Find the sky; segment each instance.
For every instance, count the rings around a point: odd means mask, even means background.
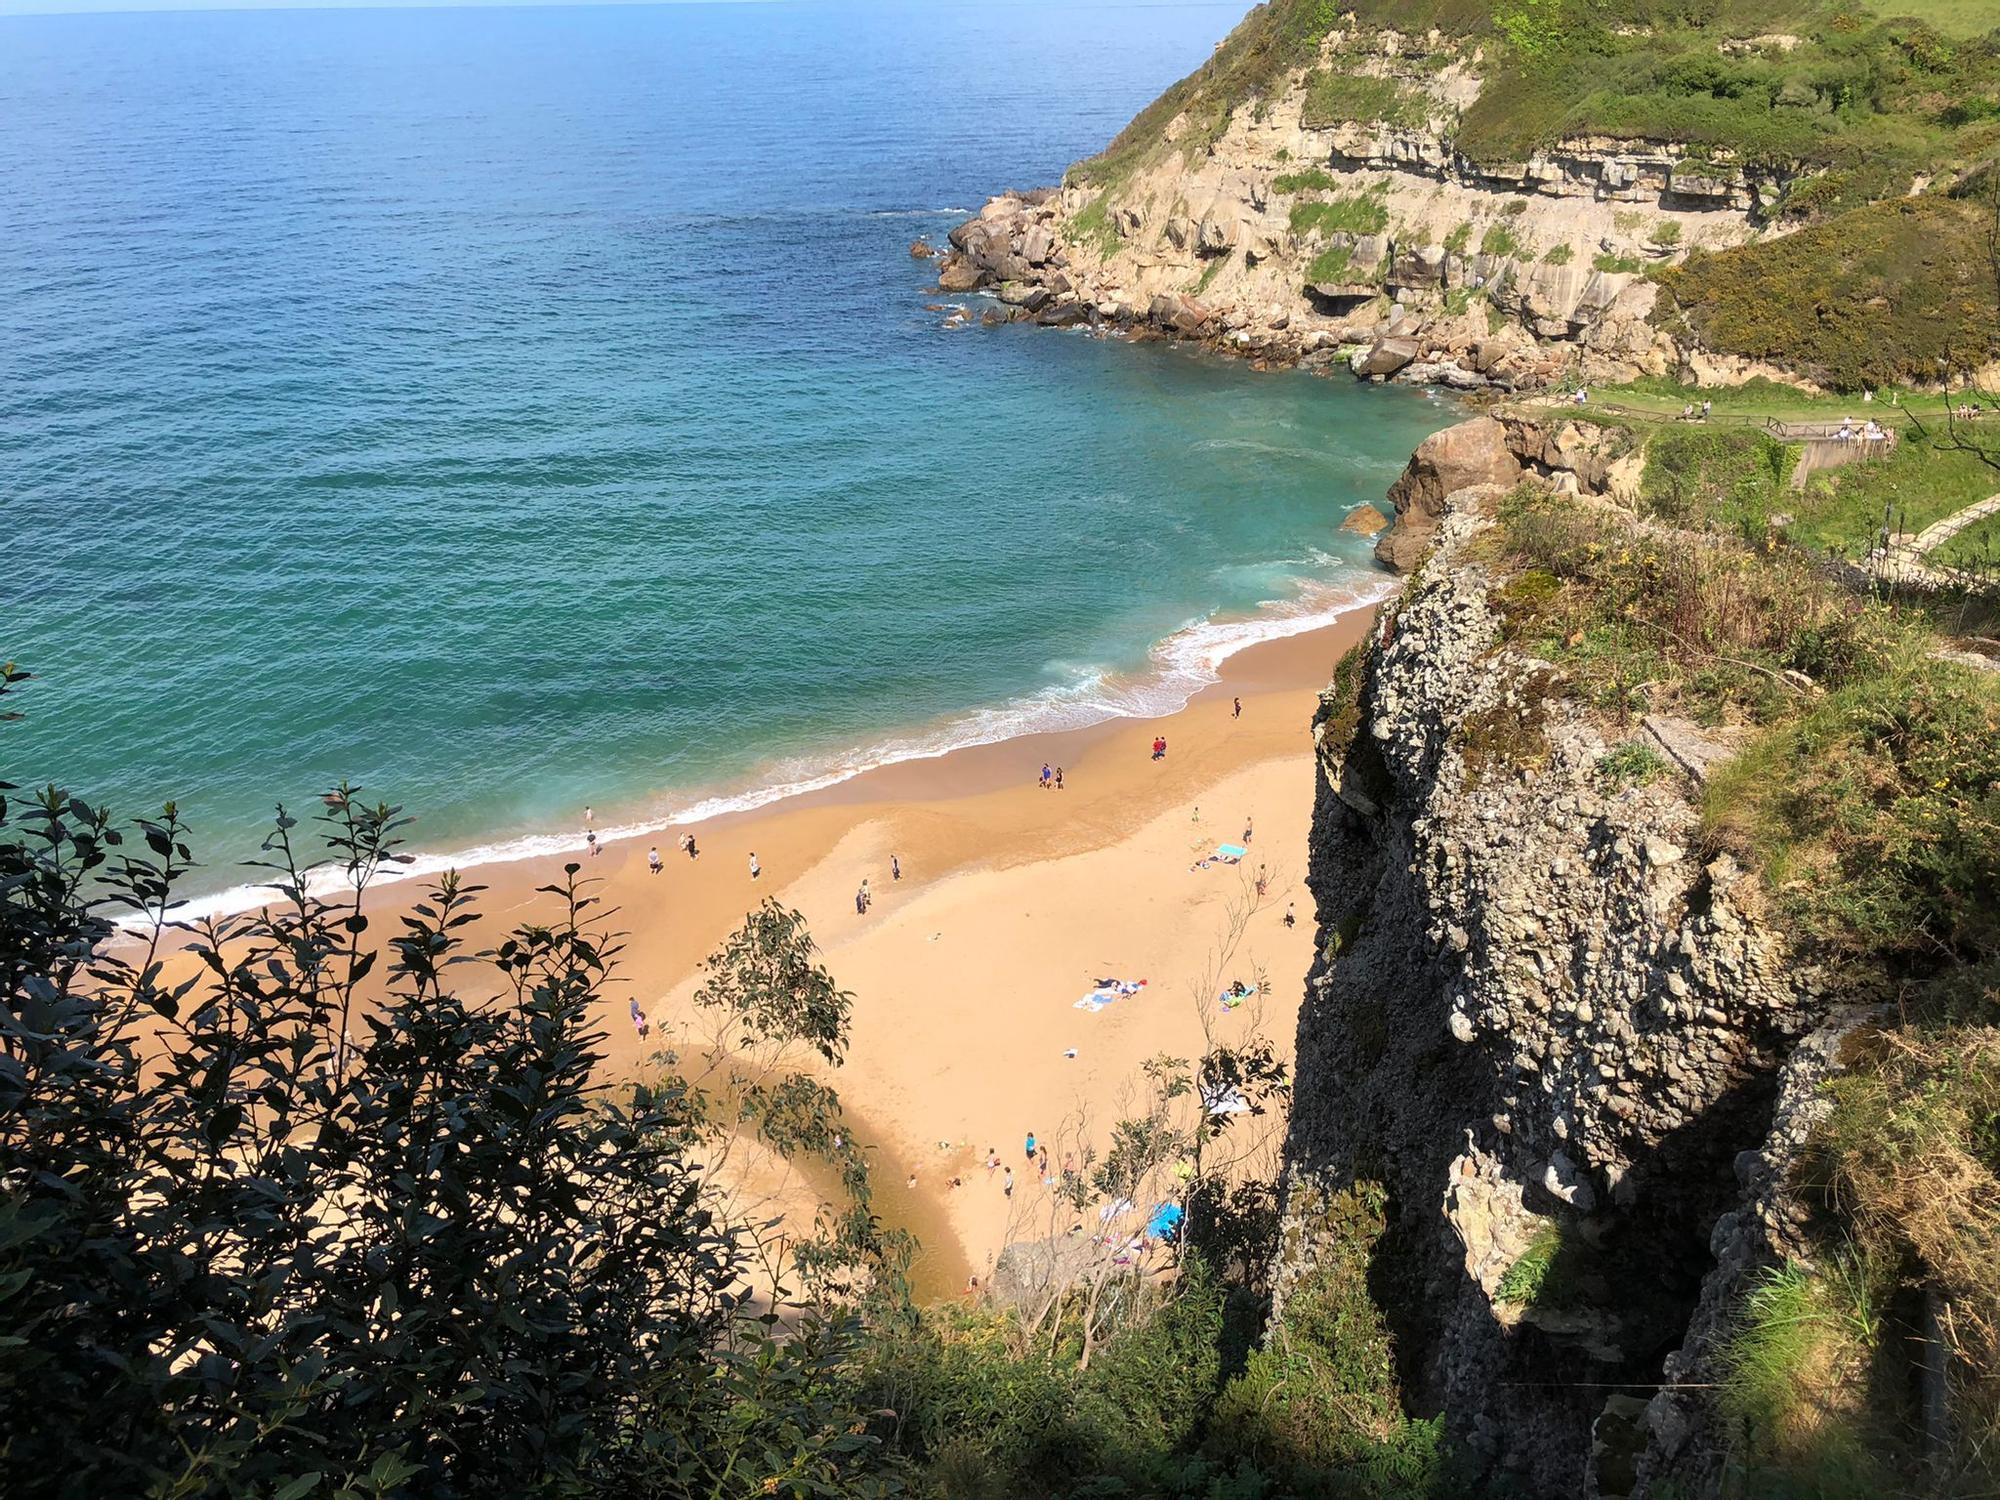
[[[769,0],[423,0],[421,5],[409,5],[406,0],[0,0],[0,17],[144,11],[322,9],[477,8],[499,5],[715,3],[740,4],[769,3]],[[1099,4],[1142,6],[1172,3],[1176,0],[1097,0]],[[1067,4],[1068,0],[1026,0],[1038,8]],[[952,3],[952,0],[928,0],[928,3]],[[1022,0],[1002,0],[1006,4],[1022,3]]]

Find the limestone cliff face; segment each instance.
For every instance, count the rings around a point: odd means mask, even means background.
[[[1430,498],[1434,545],[1383,620],[1360,674],[1345,668],[1316,722],[1322,776],[1310,848],[1321,940],[1301,1019],[1288,1163],[1289,1218],[1278,1288],[1314,1257],[1314,1202],[1357,1178],[1381,1182],[1393,1207],[1372,1284],[1397,1336],[1406,1396],[1446,1415],[1453,1439],[1487,1479],[1546,1495],[1637,1493],[1664,1478],[1701,1494],[1718,1446],[1704,1402],[1654,1390],[1702,1369],[1742,1277],[1779,1254],[1788,1222],[1781,1160],[1799,1141],[1810,1089],[1794,1077],[1790,1112],[1773,1117],[1788,1077],[1819,1056],[1799,1043],[1827,1019],[1829,989],[1760,918],[1755,884],[1728,856],[1699,854],[1696,776],[1729,748],[1689,725],[1650,718],[1608,731],[1548,689],[1548,666],[1496,647],[1495,578],[1478,541],[1500,484],[1476,482]],[[1545,474],[1575,435],[1481,418],[1456,446],[1503,483],[1499,453]],[[1604,756],[1625,739],[1645,744],[1676,771],[1635,787],[1606,772]],[[1562,472],[1587,504],[1611,464],[1594,452]],[[1411,493],[1428,492],[1414,460]]]
[[[1344,361],[1363,377],[1430,381],[1460,387],[1536,388],[1567,377],[1601,381],[1669,371],[1689,357],[1647,322],[1656,293],[1643,268],[1748,240],[1785,180],[1782,173],[1725,161],[1693,160],[1681,146],[1575,139],[1516,163],[1476,164],[1451,146],[1453,125],[1482,89],[1480,50],[1467,42],[1338,29],[1254,107],[1237,108],[1218,137],[1183,116],[1167,122],[1158,146],[1115,174],[1095,172],[1057,190],[998,198],[955,235],[939,283],[948,292],[990,287],[1021,316],[1054,323],[1093,322],[1206,340],[1245,354],[1306,363]],[[1313,85],[1331,73],[1373,89],[1394,119],[1331,119]]]

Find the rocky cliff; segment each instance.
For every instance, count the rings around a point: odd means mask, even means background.
[[[1731,751],[1726,737],[1651,714],[1616,728],[1552,688],[1549,666],[1495,643],[1507,581],[1487,540],[1496,501],[1521,473],[1561,480],[1592,505],[1618,462],[1573,430],[1481,417],[1429,441],[1397,488],[1410,582],[1362,653],[1344,663],[1315,723],[1322,774],[1310,849],[1321,939],[1300,1024],[1285,1245],[1277,1285],[1320,1255],[1319,1205],[1351,1182],[1380,1182],[1392,1208],[1370,1283],[1397,1336],[1404,1390],[1420,1409],[1445,1412],[1450,1438],[1484,1479],[1547,1495],[1704,1492],[1720,1446],[1704,1401],[1676,1387],[1700,1380],[1721,1318],[1749,1274],[1785,1254],[1796,1211],[1784,1188],[1814,1102],[1810,1083],[1830,1064],[1829,1018],[1833,989],[1762,918],[1757,884],[1726,854],[1702,853],[1696,800],[1704,774]],[[1618,772],[1635,754],[1667,771],[1636,782]]]
[[[1680,367],[1686,355],[1648,321],[1658,290],[1642,273],[1696,251],[1739,245],[1768,227],[1769,209],[1792,175],[1661,142],[1570,138],[1514,162],[1478,164],[1454,145],[1453,122],[1480,97],[1482,50],[1465,40],[1352,26],[1332,30],[1251,109],[1236,110],[1218,135],[1184,114],[1164,122],[1156,149],[1122,173],[1075,176],[1064,188],[996,198],[952,235],[939,280],[947,293],[989,288],[1020,317],[1058,325],[1085,322],[1208,341],[1245,355],[1311,363],[1347,362],[1359,376],[1434,381],[1458,388],[1536,388],[1566,378],[1617,380]],[[1319,97],[1328,76],[1369,86],[1384,118],[1329,118]]]

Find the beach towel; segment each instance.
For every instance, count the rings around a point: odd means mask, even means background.
[[[1099,986],[1074,1003],[1074,1008],[1094,1014],[1120,999],[1136,993],[1149,982],[1145,979],[1134,981],[1113,981]]]
[[[1218,846],[1217,857],[1233,862],[1238,861],[1247,856],[1247,847],[1235,844],[1223,844]]]
[[[1156,1240],[1167,1240],[1175,1234],[1183,1218],[1183,1211],[1176,1203],[1164,1202],[1157,1205],[1144,1231],[1145,1238]]]

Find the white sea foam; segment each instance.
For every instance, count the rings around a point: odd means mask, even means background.
[[[1338,583],[1306,582],[1294,598],[1272,602],[1248,618],[1195,620],[1153,645],[1145,669],[1123,674],[1081,664],[1052,664],[1064,670],[1064,680],[1011,703],[961,714],[922,729],[898,734],[846,751],[790,759],[768,766],[752,784],[662,802],[650,815],[598,828],[599,844],[644,837],[729,814],[746,812],[842,783],[871,770],[1036,734],[1076,730],[1121,718],[1153,718],[1179,711],[1196,693],[1220,680],[1222,664],[1249,647],[1319,629],[1387,597],[1394,585],[1383,575],[1356,574]],[[588,845],[577,833],[526,835],[440,853],[418,853],[376,875],[376,883],[390,883],[494,864],[585,853]],[[179,921],[251,910],[271,898],[269,886],[241,885],[185,902],[172,913]],[[339,872],[327,871],[317,889],[328,894],[340,886]],[[1314,549],[1313,561],[1335,561]]]

